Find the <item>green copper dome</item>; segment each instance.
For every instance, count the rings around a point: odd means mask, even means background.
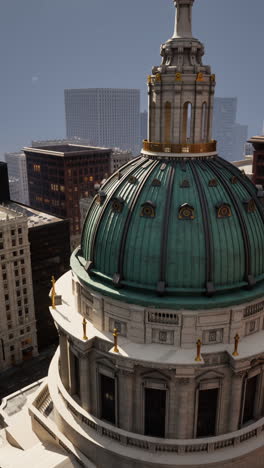
[[[99,194],[94,200],[86,218],[83,230],[81,246],[72,256],[72,266],[80,280],[105,294],[130,302],[168,307],[207,307],[246,300],[261,294],[264,277],[264,213],[257,189],[246,176],[228,162],[218,157],[198,159],[156,159],[141,156],[128,164],[106,181]]]

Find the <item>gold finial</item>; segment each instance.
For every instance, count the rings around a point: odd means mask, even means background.
[[[202,361],[201,354],[201,349],[202,343],[200,339],[199,338],[196,344],[197,346],[197,355],[195,359],[196,362],[200,362]]]
[[[239,333],[237,333],[234,338],[235,342],[234,346],[234,350],[232,354],[234,356],[239,356],[238,350],[238,346],[240,338],[238,334]]]
[[[161,82],[161,74],[159,73],[158,72],[155,76],[155,81],[157,82]]]
[[[212,83],[213,82],[214,83],[216,79],[216,75],[214,74],[213,73],[210,77]]]
[[[114,342],[114,351],[115,353],[119,353],[118,346],[117,347],[118,334],[118,330],[115,328],[113,332]]]
[[[147,82],[149,84],[151,84],[152,79],[151,75],[148,75]]]
[[[203,73],[199,72],[197,75],[197,77],[196,81],[201,82],[202,82],[204,78]]]
[[[176,81],[182,81],[182,74],[178,72],[176,74]]]
[[[87,333],[86,335],[87,322],[84,316],[83,318],[82,324],[83,326],[83,340],[86,340],[84,341],[88,340]]]
[[[54,276],[52,276],[51,283],[52,283],[51,298],[52,305],[52,309],[55,309],[56,308],[55,299],[56,295],[55,286],[56,282]]]

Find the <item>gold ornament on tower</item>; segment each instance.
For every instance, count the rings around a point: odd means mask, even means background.
[[[86,340],[84,341],[88,340],[87,333],[87,319],[86,321],[85,317],[83,317],[82,326],[83,324],[83,340]]]
[[[177,71],[176,75],[175,79],[176,77],[176,81],[182,81],[182,74],[178,72]]]
[[[119,353],[118,344],[118,330],[115,328],[113,332],[114,342],[114,351],[115,353]]]
[[[52,276],[51,283],[52,283],[51,298],[52,305],[52,309],[55,309],[56,308],[55,301],[56,295],[55,286],[56,282],[54,276]]]
[[[200,362],[202,361],[201,354],[201,349],[202,343],[200,339],[199,338],[196,344],[197,346],[197,355],[195,359],[196,362]]]
[[[232,354],[234,356],[239,356],[238,349],[239,339],[240,341],[240,337],[237,333],[234,338],[235,341],[234,350]]]

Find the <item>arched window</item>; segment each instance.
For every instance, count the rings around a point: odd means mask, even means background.
[[[116,197],[112,199],[112,211],[116,213],[121,213],[123,209],[124,204],[124,200],[123,199],[119,197]]]
[[[220,203],[216,205],[217,217],[220,218],[226,218],[231,217],[232,214],[230,205],[227,203]]]
[[[194,209],[192,206],[187,203],[185,203],[179,207],[178,216],[179,219],[182,220],[192,220],[195,218]]]
[[[167,101],[165,104],[165,136],[164,134],[165,139],[165,143],[170,143],[171,141],[171,103]]]
[[[202,142],[206,142],[207,140],[207,105],[205,101],[202,106],[202,117],[201,134],[201,138]]]
[[[192,105],[190,102],[186,102],[184,105],[183,110],[183,115],[182,134],[182,141],[183,143],[187,143],[190,142],[191,136],[192,116]]]
[[[153,202],[149,201],[147,201],[141,205],[141,216],[147,218],[154,218],[156,213],[156,206]]]

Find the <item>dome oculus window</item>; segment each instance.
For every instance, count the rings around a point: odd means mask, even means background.
[[[116,213],[121,213],[123,209],[124,204],[124,200],[122,198],[116,197],[117,198],[113,198],[112,203],[112,211]]]
[[[191,220],[195,219],[195,215],[194,208],[190,205],[187,202],[179,207],[178,216],[179,219],[182,220]]]
[[[97,196],[96,199],[97,203],[101,204],[100,205],[100,206],[103,205],[104,202],[106,198],[106,193],[102,191],[100,191]]]
[[[137,180],[137,178],[135,176],[131,175],[128,180],[129,183],[132,184],[136,184]]]
[[[156,206],[153,202],[149,201],[147,201],[141,205],[141,216],[147,218],[154,218],[156,214]]]
[[[160,187],[161,185],[161,183],[159,179],[155,179],[153,180],[151,185],[155,187]]]
[[[256,211],[256,205],[254,199],[250,199],[248,200],[244,200],[243,203],[245,207],[247,213],[252,213]]]
[[[231,208],[229,204],[225,203],[218,203],[220,204],[216,205],[217,218],[228,218],[232,216]]]
[[[215,179],[211,179],[208,184],[210,188],[211,187],[216,187],[218,185],[218,181]]]
[[[238,180],[239,179],[235,176],[234,175],[231,179],[231,183],[233,184],[237,184]]]
[[[183,180],[180,186],[182,188],[189,188],[190,186],[189,180],[185,179],[186,180]]]

